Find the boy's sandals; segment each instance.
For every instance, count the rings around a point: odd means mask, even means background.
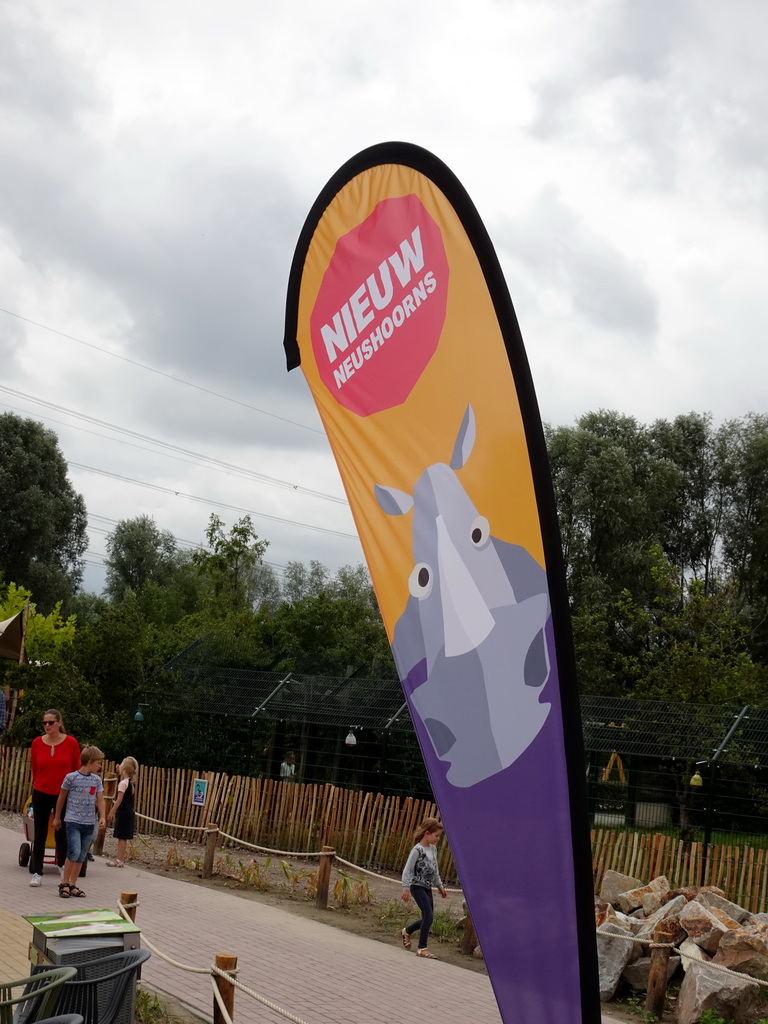
[[[410,949],[412,945],[411,938],[407,931],[403,928],[401,931],[402,942],[405,949]]]
[[[58,888],[59,896],[62,898],[70,898],[70,887],[64,883],[59,883]]]
[[[69,885],[69,895],[72,897],[85,897],[86,893],[74,885]]]
[[[113,859],[113,860],[106,862],[106,866],[111,867],[124,868],[124,861],[117,859]]]
[[[438,959],[438,957],[433,954],[426,948],[422,949],[418,949],[416,955],[424,958],[433,959]]]

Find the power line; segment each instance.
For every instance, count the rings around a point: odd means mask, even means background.
[[[204,548],[203,543],[196,543],[176,536],[171,534],[175,542],[193,549]],[[88,529],[89,531],[109,536],[115,531],[101,527],[89,524]],[[114,521],[116,526],[119,521]],[[171,531],[163,531],[167,533]]]
[[[160,376],[164,377],[184,386],[197,390],[215,397],[300,428],[322,435],[323,431],[279,415],[267,411],[193,383],[171,374],[114,352],[43,324],[4,308],[0,308],[0,312],[67,339]]]
[[[83,554],[89,555],[93,558],[97,558],[101,561],[95,562],[85,557],[80,560],[85,564],[102,567],[106,566],[106,561],[108,557],[107,553],[99,553],[87,550]],[[287,567],[282,564],[272,562],[261,558],[260,562],[265,565],[280,572],[284,573]],[[102,534],[107,534],[109,531],[97,529],[93,527],[88,527],[89,531],[93,531]]]
[[[255,479],[267,484],[278,486],[311,496],[320,497],[341,504],[348,504],[345,500],[333,495],[329,495],[296,485],[266,477],[253,471],[238,467],[228,470],[212,465],[206,465],[208,457],[203,455],[198,459],[186,459],[161,450],[150,448],[119,438],[114,437],[57,419],[36,414],[42,422],[57,424],[71,430],[76,430],[142,451],[189,465],[203,465],[212,470],[230,476],[237,476],[244,479]],[[28,411],[0,402],[0,407],[28,416]],[[77,417],[82,415],[69,410],[67,414]],[[162,445],[166,442],[154,441],[158,445]]]
[[[222,508],[231,511],[239,512],[280,523],[330,535],[338,536],[347,539],[358,540],[357,535],[291,520],[281,517],[271,515],[190,494],[160,485],[150,483],[75,462],[69,462],[70,466],[78,469],[147,488],[178,497],[182,497],[197,502]]]
[[[190,456],[198,463],[209,464],[209,468],[257,480],[263,483],[344,505],[349,505],[345,499],[273,477],[209,456],[140,433],[76,411],[0,384],[0,390],[22,399],[62,413],[150,443],[160,448]],[[85,431],[108,440],[130,445],[144,451],[152,451],[146,448],[90,431]],[[179,457],[159,451],[153,453],[170,458]],[[180,459],[180,461],[189,463],[190,460]],[[73,427],[82,430],[86,428]],[[63,424],[70,427],[74,425]]]
[[[207,550],[202,542],[195,542],[188,539],[179,537],[171,532],[166,530],[173,538],[178,543],[182,543],[188,545],[193,548],[202,548]],[[89,512],[87,517],[116,526],[120,524],[121,520],[116,519]],[[276,563],[262,559],[267,564],[279,569],[283,570],[287,567],[280,563]],[[89,526],[89,529],[95,530],[96,532],[108,534],[112,532],[103,529],[99,527]]]

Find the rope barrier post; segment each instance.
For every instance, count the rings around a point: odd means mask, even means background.
[[[223,1001],[229,1021],[227,1021],[215,996],[213,1002],[213,1018],[214,1024],[227,1024],[234,1019],[234,1001],[235,989],[234,984],[215,973],[214,981]],[[237,970],[237,956],[225,954],[215,954],[215,966],[224,971],[232,972]]]
[[[117,776],[113,775],[109,775],[104,778],[103,783],[103,794],[105,802],[105,808],[108,814],[115,799],[115,792],[117,781]],[[106,833],[106,826],[103,828],[98,828],[96,836],[93,842],[92,852],[96,856],[102,856]]]
[[[478,944],[477,934],[468,908],[465,903],[466,911],[466,916],[463,934],[460,943],[460,952],[465,955],[472,955],[475,948]]]
[[[335,857],[335,848],[323,845],[320,855],[320,861],[318,869],[316,900],[316,905],[318,909],[327,909],[328,903],[328,894],[331,870]]]
[[[651,947],[649,976],[645,1006],[646,1011],[653,1014],[661,1021],[662,1017],[668,980],[668,964],[672,947],[668,945],[662,948],[658,947]],[[678,922],[666,921],[661,921],[653,931],[653,941],[657,943],[673,943],[677,935],[679,927]]]
[[[138,897],[138,892],[121,892],[119,902],[125,907],[126,911],[132,922],[135,922]]]
[[[203,877],[207,879],[211,878],[213,874],[213,869],[215,852],[218,835],[218,825],[210,822],[207,827],[206,840],[203,869]]]

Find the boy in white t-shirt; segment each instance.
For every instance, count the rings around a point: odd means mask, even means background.
[[[65,862],[62,882],[59,886],[59,894],[61,898],[84,897],[84,893],[76,884],[95,831],[95,812],[99,815],[98,828],[105,828],[105,807],[102,781],[99,774],[104,755],[96,746],[86,746],[81,752],[81,768],[65,776],[55,809],[54,828],[61,828],[61,815],[66,800],[66,811],[64,818],[67,840],[67,858]]]

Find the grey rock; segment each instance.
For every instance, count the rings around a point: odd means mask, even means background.
[[[747,979],[741,980],[703,964],[692,964],[686,973],[679,992],[676,1007],[676,1016],[678,1024],[696,1024],[704,1011],[710,1009],[724,1018],[741,1020],[756,1004],[760,989],[756,983]]]
[[[694,962],[708,963],[711,958],[704,952],[702,948],[698,945],[690,938],[686,938],[679,946],[679,951],[681,955],[683,970],[687,972]]]
[[[711,890],[704,890],[697,898],[700,902],[724,912],[730,918],[741,925],[757,915],[752,915],[749,911]],[[768,915],[765,915],[767,922],[768,920]]]
[[[681,926],[692,940],[710,954],[715,953],[725,932],[734,927],[738,927],[737,922],[725,916],[723,912],[699,902],[698,897],[683,908],[679,918]]]
[[[622,975],[632,988],[638,991],[647,991],[651,960],[650,956],[643,956],[626,966]],[[668,962],[667,982],[672,978],[681,963],[681,957],[671,955]]]
[[[608,1001],[612,999],[615,993],[623,972],[628,963],[637,957],[637,944],[627,940],[632,938],[629,932],[614,924],[605,924],[597,936],[598,965],[600,997],[601,1001]]]
[[[768,979],[768,924],[749,923],[729,930],[722,937],[714,960],[734,970],[763,979]]]
[[[679,926],[679,920],[682,909],[689,904],[684,895],[680,895],[664,905],[652,915],[646,918],[637,934],[638,939],[651,940],[655,927],[662,921],[677,921]],[[684,930],[678,926],[678,935],[672,940],[676,943],[682,940],[685,936]]]
[[[599,899],[610,903],[616,905],[619,894],[629,890],[634,889],[643,885],[642,881],[631,876],[625,875],[613,870],[607,870],[603,877],[599,894]]]
[[[659,876],[646,885],[623,891],[617,895],[617,907],[624,912],[628,913],[640,907],[648,914],[655,912],[665,901],[670,890],[670,884],[666,876]]]

